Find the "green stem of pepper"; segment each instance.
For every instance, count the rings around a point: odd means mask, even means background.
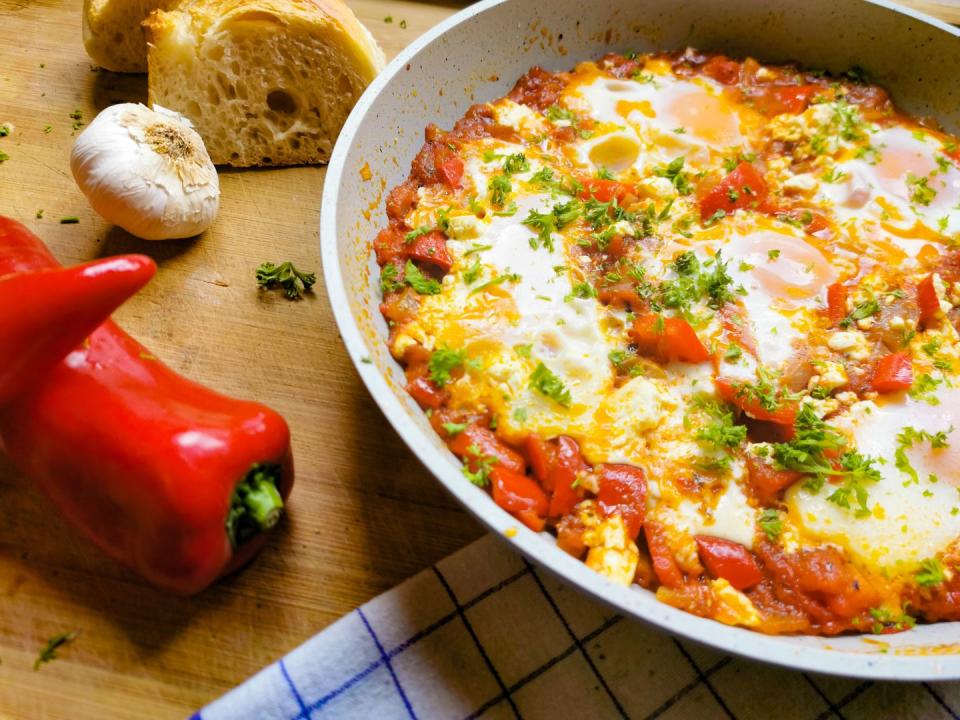
[[[258,534],[270,529],[279,521],[284,509],[284,502],[277,488],[281,475],[280,465],[256,464],[251,467],[247,474],[236,487],[230,501],[230,508],[226,523],[226,531],[231,544],[234,549]]]

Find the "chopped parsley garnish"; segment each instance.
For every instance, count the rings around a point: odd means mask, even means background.
[[[910,194],[910,199],[914,202],[928,207],[937,194],[936,190],[929,186],[929,177],[919,177],[909,172],[906,179]]]
[[[460,423],[446,422],[442,424],[443,429],[450,435],[456,435],[463,431],[468,427],[468,423]]]
[[[772,249],[768,251],[767,255],[769,261],[776,261],[779,257],[781,253],[781,249]]]
[[[512,186],[509,178],[505,175],[497,175],[490,179],[488,183],[488,189],[491,195],[491,203],[496,206],[503,206],[506,201],[507,197],[512,190]]]
[[[497,463],[497,458],[483,455],[481,450],[477,445],[473,444],[467,447],[468,458],[462,469],[464,476],[472,483],[480,487],[486,487],[489,483],[490,472],[493,465]],[[474,470],[469,469],[471,464],[478,469]]]
[[[596,288],[588,282],[581,282],[573,285],[571,292],[565,296],[564,300],[567,302],[574,298],[587,299],[597,297],[598,294]]]
[[[574,113],[568,109],[555,105],[551,105],[544,113],[548,120],[555,123],[559,121],[566,121],[572,124],[576,124],[576,117]]]
[[[936,558],[928,558],[920,562],[920,570],[916,573],[915,578],[918,585],[925,587],[941,584],[945,579],[945,575],[942,563]]]
[[[57,658],[57,650],[68,643],[74,640],[77,636],[77,632],[63,632],[55,635],[48,639],[45,645],[38,654],[33,666],[34,671],[38,671],[43,664],[51,662]]]
[[[435,295],[441,293],[441,284],[436,280],[425,276],[417,266],[413,262],[408,259],[404,270],[405,281],[413,290],[422,295]]]
[[[504,174],[511,175],[516,173],[529,171],[530,168],[529,163],[526,157],[522,152],[508,156],[505,160],[503,167]]]
[[[828,183],[836,183],[847,177],[847,173],[837,169],[836,167],[833,167],[821,176],[824,181]]]
[[[292,262],[288,261],[277,265],[268,262],[261,264],[257,269],[255,274],[257,285],[261,288],[269,288],[278,286],[283,289],[285,296],[289,299],[294,300],[298,299],[305,293],[311,292],[312,287],[316,282],[316,273],[300,271]]]
[[[10,156],[6,153],[4,151],[0,150],[0,163],[2,163],[10,159]]]
[[[451,381],[451,372],[463,366],[466,359],[466,354],[465,350],[453,350],[447,347],[438,347],[432,354],[428,363],[428,367],[430,379],[439,387],[443,387]]]
[[[552,233],[561,229],[578,218],[582,214],[583,205],[575,199],[565,203],[554,205],[551,212],[545,213],[532,209],[522,223],[537,232],[537,236],[530,239],[530,244],[533,249],[537,249],[541,247],[546,247],[548,251],[553,252],[554,244]]]
[[[724,262],[719,251],[715,257],[701,264],[696,255],[691,251],[686,251],[677,256],[671,266],[678,275],[677,279],[664,281],[660,286],[657,301],[664,306],[678,309],[684,313],[689,313],[691,305],[704,298],[709,307],[716,310],[734,298],[734,294],[743,292],[741,288],[733,289],[733,280],[728,271],[728,262]]]
[[[505,282],[518,282],[523,278],[518,274],[509,272],[502,275],[498,275],[488,281],[473,289],[469,295],[473,295],[483,291],[491,287],[499,285]]]
[[[570,392],[559,378],[540,361],[530,377],[529,387],[566,408],[570,407],[572,400]]]
[[[687,195],[691,194],[693,189],[689,179],[689,174],[683,171],[685,159],[682,155],[665,166],[661,166],[654,169],[654,175],[665,178],[669,180],[680,195]]]
[[[735,363],[742,357],[743,353],[742,348],[738,345],[730,345],[725,352],[723,357],[726,362]]]
[[[408,232],[404,236],[404,242],[408,244],[411,243],[418,238],[431,232],[431,227],[424,225]]]
[[[530,358],[531,356],[533,345],[531,344],[519,344],[512,347],[519,357]]]
[[[597,171],[597,177],[600,179],[609,180],[613,180],[616,178],[611,171],[602,165]]]
[[[770,508],[765,508],[761,514],[758,522],[760,527],[771,541],[776,541],[783,531],[783,524],[779,513],[776,509]]]
[[[812,491],[819,491],[828,477],[842,478],[842,482],[827,499],[844,508],[851,508],[851,500],[855,500],[858,506],[856,515],[863,518],[871,513],[867,504],[868,494],[865,484],[879,480],[881,474],[874,466],[875,460],[850,449],[840,453],[847,444],[846,438],[831,428],[817,416],[810,405],[804,404],[800,408],[794,424],[795,436],[790,442],[773,444],[773,458],[777,468],[801,472],[812,476],[805,486]]]
[[[931,405],[939,405],[940,399],[933,394],[937,387],[945,381],[942,379],[933,378],[929,373],[925,373],[917,377],[907,395],[916,400],[922,400]]]
[[[383,295],[403,289],[403,283],[397,280],[399,272],[396,266],[391,263],[383,266],[381,270],[380,279],[380,287]]]
[[[70,113],[69,117],[74,121],[72,124],[72,129],[76,131],[83,127],[84,123],[82,119],[83,117],[83,113],[81,109],[77,109]]]
[[[843,328],[848,328],[855,322],[872,316],[880,311],[880,304],[875,298],[871,298],[856,305],[852,311],[838,324]]]
[[[743,425],[734,424],[734,416],[731,410],[717,403],[709,405],[701,403],[713,420],[710,424],[704,426],[694,435],[697,441],[717,449],[737,448],[746,440],[747,428]]]
[[[875,621],[871,631],[875,634],[880,634],[893,631],[897,632],[909,629],[915,626],[916,622],[914,618],[905,613],[895,616],[890,611],[885,608],[880,607],[870,609],[870,613]]]
[[[479,260],[474,260],[473,264],[468,268],[463,271],[462,276],[466,284],[471,284],[477,280],[482,272],[482,267]]]

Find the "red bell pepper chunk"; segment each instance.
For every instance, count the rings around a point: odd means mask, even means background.
[[[871,383],[872,389],[879,393],[890,393],[909,389],[913,383],[912,359],[909,353],[904,350],[881,357],[875,367]]]
[[[585,200],[592,198],[605,203],[615,199],[619,202],[623,202],[628,196],[636,193],[634,186],[614,180],[598,178],[586,178],[580,177],[579,182],[583,185],[583,189],[579,194],[580,199]]]
[[[663,528],[657,521],[647,521],[643,527],[648,549],[650,553],[654,572],[661,585],[675,590],[684,584],[683,574],[679,567],[667,542]]]
[[[437,387],[435,383],[428,378],[420,376],[410,381],[407,386],[407,391],[423,409],[439,409],[449,399],[449,393],[441,388]]]
[[[803,478],[803,474],[795,471],[777,469],[767,460],[748,453],[746,457],[748,471],[749,483],[756,497],[760,503],[767,506],[775,504],[779,498],[779,493],[799,480]]]
[[[720,211],[730,214],[738,209],[749,208],[767,211],[768,187],[760,171],[749,162],[742,162],[700,200],[701,219],[705,221]]]
[[[754,556],[742,545],[725,539],[703,535],[697,535],[695,540],[701,561],[709,573],[715,577],[725,579],[737,590],[744,590],[759,584],[763,579],[763,574]]]
[[[550,472],[549,485],[552,490],[549,512],[549,517],[558,517],[570,513],[581,499],[574,485],[577,479],[578,474],[587,470],[587,466],[582,457],[579,446],[574,439],[567,436],[558,436],[557,441],[556,460]]]
[[[771,89],[770,107],[776,114],[785,113],[800,114],[806,109],[820,88],[815,85],[802,85],[798,86],[776,86]]]
[[[693,329],[684,319],[676,317],[664,317],[651,312],[636,317],[633,327],[629,332],[631,338],[637,345],[640,352],[669,361],[674,360],[695,363],[703,362],[710,359],[710,354]]]
[[[554,461],[554,448],[535,433],[526,437],[524,443],[524,449],[526,457],[535,478],[549,490],[553,488],[544,485],[548,480],[549,473]]]
[[[919,284],[917,288],[918,293],[917,297],[919,308],[919,322],[925,325],[937,317],[941,310],[940,303],[936,290],[934,282],[934,274],[929,274]]]
[[[145,285],[156,273],[156,263],[143,255],[127,255],[100,260],[70,268],[55,268],[11,274],[0,278],[0,308],[16,308],[15,312],[0,313],[0,403],[10,400],[15,394],[27,391],[102,323],[121,304]]]
[[[521,455],[498,439],[492,430],[476,423],[469,426],[448,441],[448,446],[453,453],[466,462],[474,472],[478,469],[475,463],[481,458],[492,458],[496,460],[497,466],[514,473],[522,474],[525,469],[525,461]]]
[[[725,85],[732,85],[738,83],[740,79],[741,63],[722,55],[718,55],[710,58],[703,66],[702,70],[704,74]]]
[[[434,156],[434,162],[437,173],[442,182],[450,188],[454,189],[460,186],[460,182],[464,171],[464,164],[462,159],[445,146],[439,146],[435,149]]]
[[[388,263],[400,261],[400,265],[406,258],[408,249],[404,239],[405,232],[393,227],[380,230],[374,241],[374,248],[376,255],[378,264],[382,266]]]
[[[597,496],[598,505],[606,516],[619,515],[623,518],[629,536],[634,540],[638,535],[645,519],[647,492],[645,474],[639,467],[623,464],[603,464],[596,467],[599,477],[599,490]]]
[[[746,393],[737,385],[723,378],[715,378],[715,388],[722,399],[738,408],[754,419],[766,421],[784,425],[793,425],[798,411],[798,403],[794,401],[781,399],[775,408],[771,410],[764,407],[760,401]]]
[[[523,522],[536,531],[543,528],[542,520],[547,515],[549,504],[547,496],[535,481],[523,474],[510,471],[500,466],[495,466],[490,473],[493,498],[497,505],[518,517]]]
[[[834,283],[827,287],[827,315],[831,325],[836,327],[847,315],[847,308],[848,288],[840,283]]]
[[[452,267],[452,260],[448,254],[446,245],[447,237],[442,233],[435,230],[415,238],[409,251],[410,257],[421,262],[431,264],[438,268],[445,273]]]
[[[45,374],[33,390],[0,405],[0,444],[12,462],[53,501],[65,518],[105,552],[161,588],[183,594],[197,593],[216,579],[245,565],[268,538],[266,532],[279,520],[294,480],[289,428],[279,415],[261,404],[228,398],[183,378],[162,364],[146,349],[109,320],[98,326],[81,346]],[[42,242],[20,223],[0,217],[0,274],[34,271],[59,267]]]

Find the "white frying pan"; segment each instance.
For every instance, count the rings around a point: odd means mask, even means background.
[[[881,0],[591,0],[486,0],[459,13],[410,44],[369,87],[349,117],[333,153],[323,193],[321,243],[327,291],[348,352],[376,402],[410,448],[458,500],[483,523],[534,562],[625,614],[727,652],[804,670],[878,679],[923,680],[960,679],[960,623],[920,626],[903,634],[879,637],[773,637],[703,619],[662,604],[647,590],[614,584],[555,547],[551,537],[527,530],[461,475],[459,462],[448,452],[414,402],[404,393],[404,375],[387,350],[385,324],[377,309],[380,297],[370,241],[385,223],[385,193],[405,178],[429,121],[449,128],[473,103],[500,98],[530,66],[537,64],[549,69],[569,69],[579,60],[599,57],[609,51],[655,51],[693,47],[772,62],[795,60],[806,66],[839,72],[856,65],[865,69],[872,80],[887,88],[900,107],[915,115],[932,115],[955,133],[960,127],[960,83],[960,31],[941,22]],[[505,530],[519,526],[516,536],[506,540]]]

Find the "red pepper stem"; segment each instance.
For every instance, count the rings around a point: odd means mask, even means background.
[[[234,490],[226,524],[226,530],[233,549],[249,540],[256,535],[272,528],[279,521],[284,509],[284,502],[277,488],[282,471],[280,465],[255,464]]]

